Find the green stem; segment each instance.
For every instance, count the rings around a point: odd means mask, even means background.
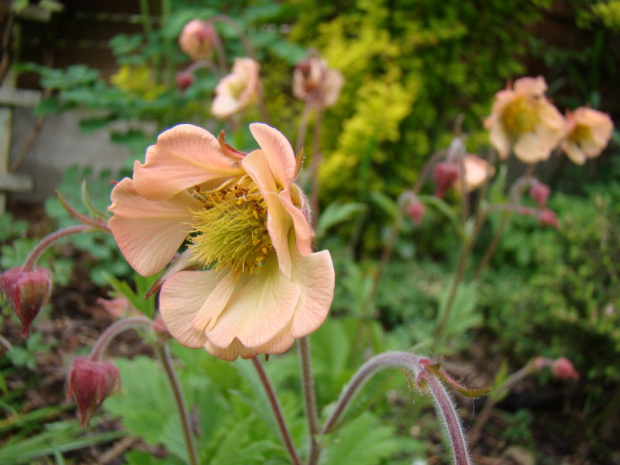
[[[199,462],[194,439],[191,429],[191,422],[182,391],[172,363],[168,344],[165,342],[155,346],[156,353],[163,367],[173,393],[174,399],[181,425],[190,465],[199,465]]]
[[[294,465],[301,465],[301,461],[294,446],[290,432],[285,420],[280,404],[275,393],[275,391],[261,363],[256,356],[251,359],[254,366],[265,389],[270,405],[275,416],[278,427],[281,433],[284,444]]]
[[[107,347],[114,337],[123,332],[130,329],[133,329],[139,326],[145,326],[149,328],[152,327],[153,321],[145,317],[133,317],[131,318],[126,318],[115,322],[111,325],[100,335],[91,350],[90,357],[93,361],[97,361],[101,358]]]

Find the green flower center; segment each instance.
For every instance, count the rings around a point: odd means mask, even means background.
[[[503,122],[507,131],[515,135],[521,135],[531,131],[537,126],[538,118],[536,108],[536,100],[532,101],[532,98],[520,98],[512,102],[505,108],[503,116]]]
[[[580,124],[576,124],[576,125],[571,132],[569,136],[570,140],[578,144],[583,143],[592,139],[592,134],[591,129],[588,125]]]
[[[244,271],[252,274],[260,271],[261,264],[274,249],[266,226],[267,208],[264,199],[256,189],[235,184],[209,193],[194,193],[204,206],[202,210],[194,212],[193,217],[197,226],[189,238],[195,259],[206,267],[219,268],[229,266],[236,271]]]

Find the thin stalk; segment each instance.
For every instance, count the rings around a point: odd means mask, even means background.
[[[150,13],[149,0],[140,0],[140,16],[145,36],[151,35],[152,31],[151,22],[150,24],[151,17]]]
[[[296,149],[295,153],[298,154],[303,148],[306,136],[307,128],[311,109],[311,105],[307,102],[306,102],[302,111],[300,124],[298,129],[298,133],[296,143]]]
[[[319,210],[319,191],[320,187],[319,182],[319,168],[322,157],[320,153],[320,138],[322,119],[322,107],[316,106],[315,117],[313,131],[313,153],[310,171],[311,171],[312,183],[310,205],[312,213],[312,227],[315,228],[318,220]]]
[[[162,365],[172,390],[174,399],[181,425],[189,460],[189,465],[200,465],[194,439],[191,428],[191,421],[180,385],[173,366],[168,344],[165,342],[154,347]]]
[[[303,465],[294,446],[290,432],[285,420],[281,407],[271,383],[261,363],[256,356],[251,359],[254,366],[264,387],[269,400],[270,405],[275,416],[277,424],[281,434],[285,446],[294,465]]]
[[[310,451],[307,460],[307,465],[314,465],[318,459],[320,451],[318,442],[315,437],[319,432],[319,426],[316,399],[310,352],[309,337],[304,337],[298,340],[298,350],[300,358],[302,381],[302,387],[305,409],[308,423],[310,439]]]
[[[85,232],[102,230],[101,228],[83,224],[84,225],[77,225],[69,227],[53,232],[41,240],[26,259],[22,267],[26,271],[32,271],[41,254],[53,243],[58,240],[71,235]]]
[[[139,326],[152,327],[153,321],[145,317],[133,317],[119,320],[110,325],[98,338],[91,350],[90,357],[93,361],[97,361],[101,358],[107,347],[114,337],[123,332],[130,329],[134,329]]]

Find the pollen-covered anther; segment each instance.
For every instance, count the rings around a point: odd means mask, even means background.
[[[274,249],[271,242],[266,225],[267,209],[262,196],[257,192],[252,192],[250,188],[234,184],[210,193],[200,193],[199,197],[205,208],[195,212],[193,216],[197,226],[189,237],[195,260],[205,267],[217,268],[230,266],[233,270],[246,272],[253,274],[260,271],[261,264]]]

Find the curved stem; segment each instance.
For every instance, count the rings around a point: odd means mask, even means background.
[[[65,228],[54,232],[43,238],[31,252],[24,262],[23,267],[24,271],[32,271],[41,254],[53,243],[58,240],[71,235],[85,232],[102,230],[101,228],[90,225],[86,225],[77,225]]]
[[[241,41],[245,51],[248,56],[253,59],[257,60],[253,47],[250,41],[246,35],[243,30],[233,19],[225,15],[220,14],[210,17],[206,22],[222,22],[232,27],[235,31]]]
[[[302,383],[302,388],[304,399],[305,409],[308,423],[310,440],[310,450],[307,461],[307,465],[314,465],[318,459],[320,451],[318,442],[315,437],[319,432],[319,428],[317,408],[314,381],[312,370],[309,341],[307,336],[298,340],[298,349],[301,363]]]
[[[175,371],[173,366],[168,344],[165,342],[156,346],[155,349],[163,367],[173,392],[174,399],[179,416],[190,465],[200,465],[197,453],[194,438],[191,429],[191,420],[186,406],[184,397]]]
[[[106,329],[98,338],[91,350],[90,357],[93,361],[99,360],[102,356],[112,339],[119,334],[127,330],[135,328],[139,326],[152,327],[153,321],[145,317],[133,317],[131,318],[126,318],[115,322]]]
[[[294,446],[289,429],[287,425],[280,405],[270,381],[261,363],[257,357],[251,359],[254,366],[265,389],[267,395],[278,426],[281,433],[284,444],[294,465],[301,465],[301,461]]]

